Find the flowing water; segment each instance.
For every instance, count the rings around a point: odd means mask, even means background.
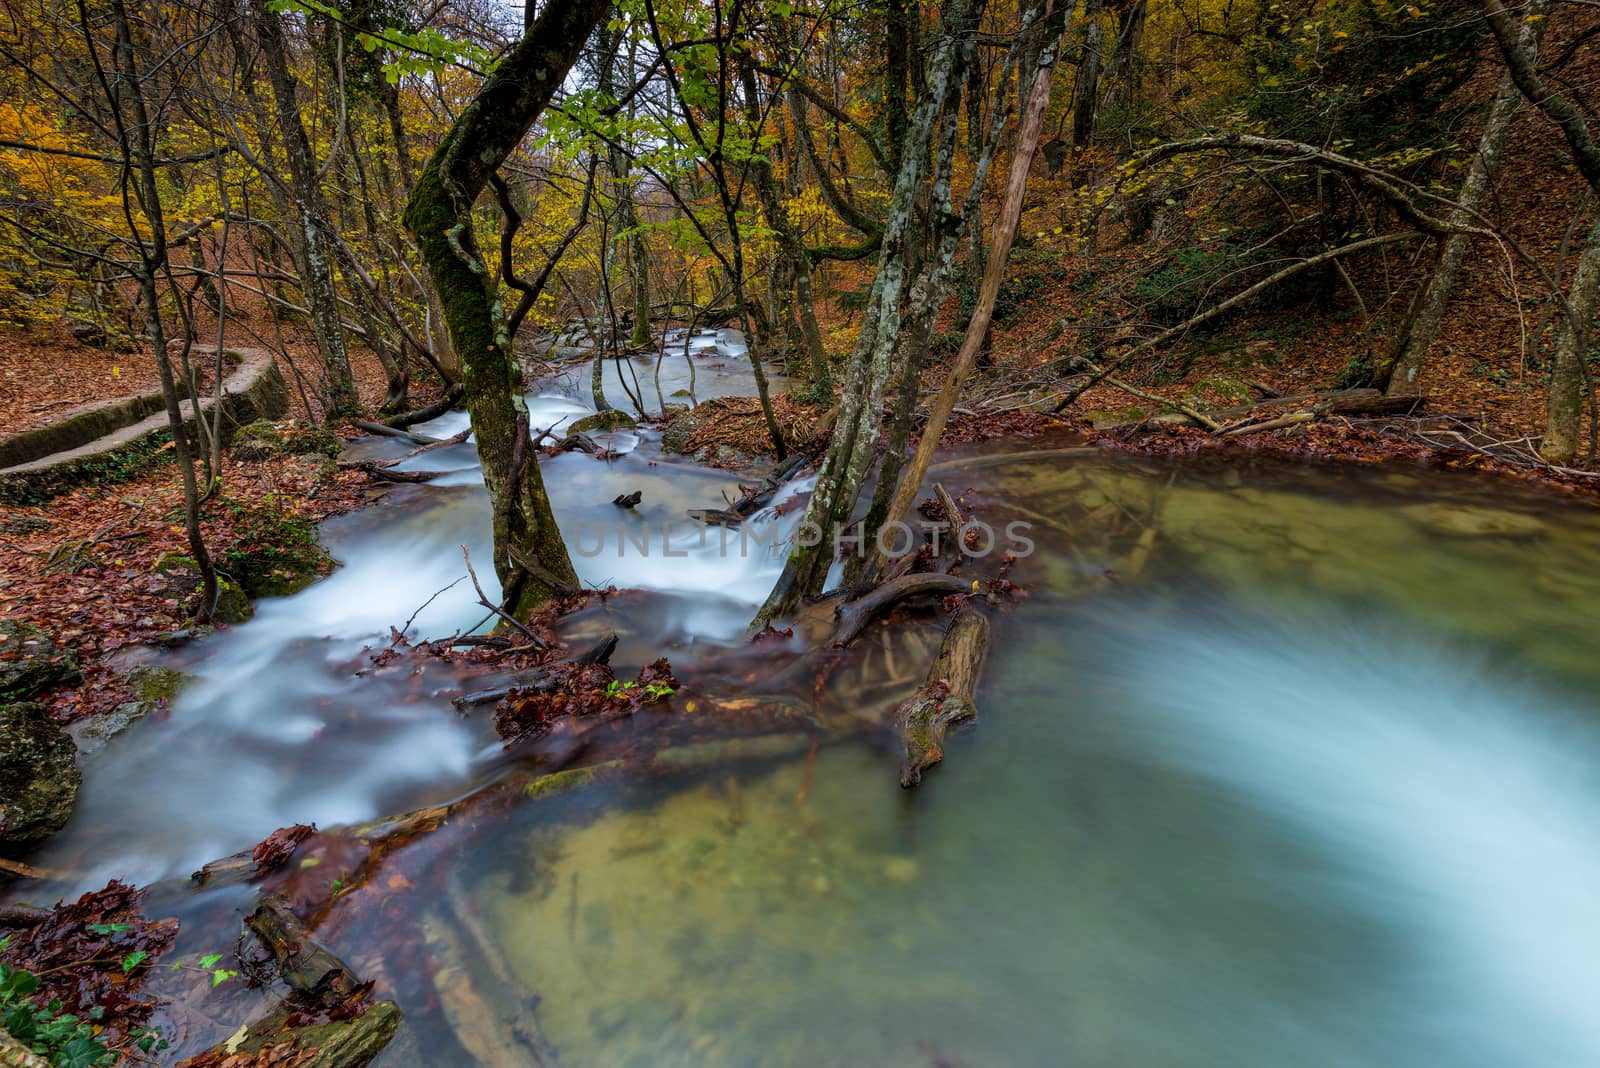
[[[411,880],[440,888],[372,918],[334,916],[335,946],[372,971],[409,1020],[379,1064],[532,1064],[518,1037],[539,1028],[567,1066],[770,1065],[1462,1066],[1545,1068],[1600,1063],[1600,726],[1592,698],[1600,681],[1600,512],[1501,482],[1447,472],[1274,463],[1129,460],[1056,442],[1004,442],[948,458],[933,474],[996,526],[1023,519],[1034,546],[1014,571],[1028,594],[995,619],[975,728],[952,737],[943,764],[913,793],[897,787],[898,753],[862,739],[774,752],[764,759],[531,800],[447,849],[425,838],[394,861]],[[464,473],[461,485],[409,487],[327,529],[341,571],[186,655],[201,678],[163,722],[144,724],[89,761],[80,815],[40,862],[153,879],[249,844],[282,823],[362,819],[467,791],[493,743],[481,718],[456,718],[443,697],[455,680],[353,672],[428,596],[460,575],[459,542],[487,560],[485,500]],[[765,555],[726,557],[683,526],[667,536],[682,558],[607,552],[574,560],[586,580],[658,590],[646,607],[614,614],[635,663],[662,649],[678,664],[731,644],[778,569]],[[730,477],[659,461],[650,431],[613,436],[624,455],[609,463],[574,454],[543,463],[562,526],[615,518],[611,495],[641,489],[646,520],[666,526],[685,508],[715,506]],[[476,623],[482,613],[462,583],[420,612],[413,631],[433,635]],[[927,660],[885,645],[860,665],[881,680],[921,674]],[[536,423],[579,412],[588,379],[580,368],[568,393],[535,399]],[[430,950],[432,966],[386,959],[383,942],[410,928]],[[234,892],[179,900],[186,924],[247,901]],[[886,712],[852,691],[840,703],[864,721]],[[218,1037],[190,1024],[193,1044]]]

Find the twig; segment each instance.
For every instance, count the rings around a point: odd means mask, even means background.
[[[461,576],[437,591],[419,606],[411,615],[397,633],[395,640],[391,642],[390,648],[394,647],[397,642],[402,639],[420,613],[424,610],[440,596],[457,585],[468,576]]]
[[[488,599],[482,588],[471,562],[469,550],[465,544],[460,545],[469,576],[478,595],[480,604],[511,625],[528,638],[539,649],[548,649],[549,645],[529,628],[505,611],[502,606],[497,606]]]

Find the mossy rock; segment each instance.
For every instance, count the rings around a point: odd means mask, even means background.
[[[44,706],[28,701],[0,705],[0,842],[35,842],[59,831],[70,819],[82,777],[76,764],[77,750],[70,736],[51,720]]]
[[[696,431],[700,429],[707,419],[707,413],[698,408],[691,408],[676,412],[662,432],[661,447],[664,451],[688,456],[692,451],[689,444]]]
[[[167,594],[185,603],[191,612],[196,608],[195,602],[202,586],[198,566],[192,557],[173,552],[162,557],[155,566],[155,572],[167,577]],[[217,575],[218,587],[218,600],[212,616],[214,622],[233,624],[245,622],[254,615],[249,596],[239,582],[219,571]]]
[[[124,676],[139,701],[159,701],[170,700],[178,694],[191,678],[187,675],[175,669],[158,665],[141,665],[131,669]]]
[[[279,555],[271,559],[255,555],[248,555],[231,558],[229,563],[244,594],[251,598],[288,596],[300,591],[316,580],[333,562],[318,546],[315,552]]]
[[[619,409],[609,409],[582,418],[570,424],[566,432],[570,434],[577,433],[607,432],[636,426],[636,418]]]
[[[45,632],[30,624],[12,620],[0,620],[0,700],[26,699],[55,686],[75,684],[82,681],[81,670],[72,655],[58,646]]]
[[[279,422],[266,419],[259,419],[241,428],[234,434],[230,449],[234,459],[247,462],[260,462],[270,458],[294,455],[319,455],[335,459],[342,450],[342,444],[336,435],[326,427],[313,426],[300,421]]]

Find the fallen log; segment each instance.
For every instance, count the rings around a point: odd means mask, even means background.
[[[364,461],[354,465],[365,468],[392,468],[405,461],[419,455],[445,446],[464,443],[472,432],[470,427],[449,438],[418,446],[399,456],[390,459],[375,461]]]
[[[415,445],[426,445],[439,443],[441,439],[393,427],[380,423],[364,420],[352,420],[350,425],[375,435],[391,437],[409,441]]]
[[[939,651],[930,668],[925,685],[896,710],[895,717],[905,748],[900,777],[901,787],[910,788],[919,784],[926,769],[942,761],[944,739],[951,726],[976,718],[975,688],[988,645],[989,627],[986,617],[966,606],[956,612],[947,629]]]
[[[367,476],[373,480],[394,483],[417,484],[426,483],[451,472],[439,470],[405,471],[396,471],[377,466],[366,466],[361,468]]]
[[[275,895],[264,895],[246,921],[247,925],[274,958],[281,978],[293,990],[318,1003],[335,1004],[356,991],[361,984],[351,968],[312,938],[310,931],[283,899]]]
[[[443,398],[426,406],[392,416],[383,420],[384,425],[397,429],[404,429],[412,425],[439,417],[460,404],[464,396],[464,388],[458,383],[450,386]]]
[[[728,527],[737,527],[742,525],[745,516],[734,510],[728,509],[689,509],[686,514],[691,518],[707,524]]]
[[[863,596],[840,606],[837,611],[835,629],[828,644],[841,647],[853,641],[873,619],[894,605],[914,597],[932,594],[943,596],[973,592],[976,584],[971,580],[938,573],[908,574],[879,585]]]
[[[1220,432],[1222,436],[1234,436],[1280,429],[1312,422],[1318,417],[1314,411],[1300,410],[1262,421],[1250,422],[1222,428]]]

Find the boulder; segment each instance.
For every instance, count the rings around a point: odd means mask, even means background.
[[[81,670],[71,654],[57,646],[43,631],[33,625],[11,620],[0,620],[0,701],[30,698],[42,691],[60,685],[74,684],[83,680]]]
[[[65,731],[51,720],[43,706],[29,701],[0,705],[0,843],[36,842],[60,830],[70,818],[81,781],[75,745]]]
[[[607,432],[635,426],[637,421],[634,417],[619,409],[610,409],[581,418],[570,424],[566,432],[570,434],[581,433]]]
[[[319,455],[330,458],[337,458],[343,446],[334,432],[325,427],[312,426],[298,421],[279,422],[268,419],[257,419],[235,432],[230,449],[233,459],[245,462],[260,462],[273,457],[296,455]]]

